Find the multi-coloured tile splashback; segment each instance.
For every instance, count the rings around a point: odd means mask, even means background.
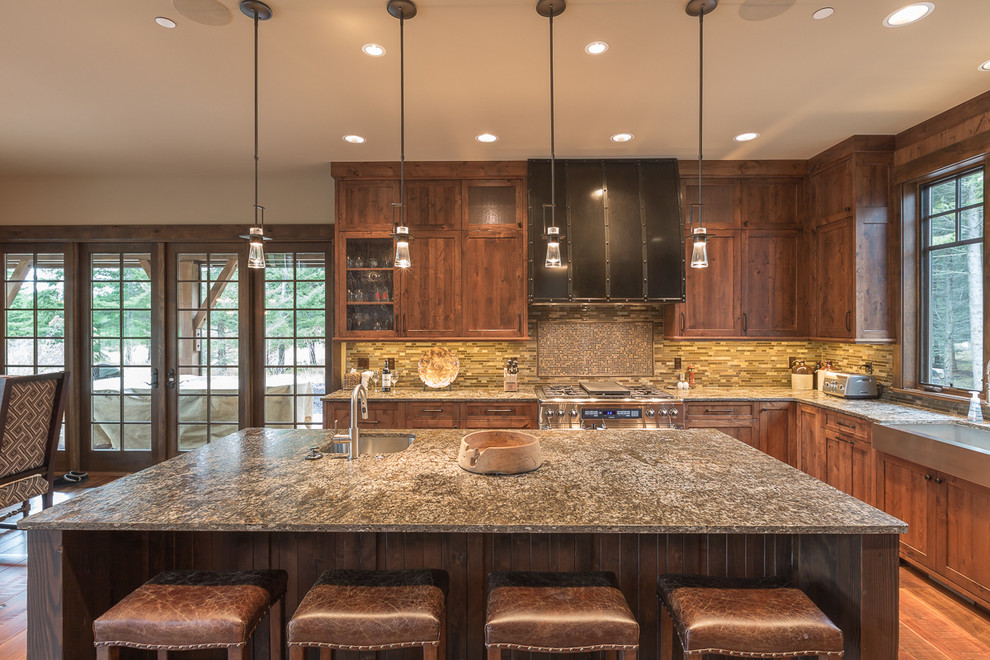
[[[810,365],[821,359],[831,359],[838,370],[858,371],[860,365],[870,361],[880,382],[889,385],[893,368],[894,347],[890,345],[866,345],[799,341],[664,341],[661,313],[658,307],[624,305],[611,307],[532,307],[529,326],[530,340],[517,342],[448,342],[443,344],[456,353],[460,362],[460,372],[453,387],[502,387],[502,371],[507,359],[515,357],[519,362],[519,383],[526,384],[560,382],[586,373],[566,374],[564,370],[540,363],[540,331],[555,328],[554,322],[603,324],[623,326],[616,332],[629,349],[640,354],[652,350],[653,375],[615,376],[621,382],[649,380],[665,385],[676,382],[675,358],[682,358],[682,370],[694,366],[698,384],[720,387],[745,386],[790,386],[789,358],[805,359]],[[400,387],[420,386],[416,370],[419,359],[435,342],[348,342],[344,366],[346,370],[357,367],[358,357],[369,357],[375,367],[386,357],[395,357]],[[580,371],[586,368],[577,363],[573,368]],[[652,327],[649,339],[644,326]],[[636,337],[636,346],[630,343]]]
[[[609,321],[559,321],[539,321],[537,336],[537,376],[542,378],[586,376],[605,377],[649,377],[654,375],[653,336],[653,323],[646,321],[613,322]]]

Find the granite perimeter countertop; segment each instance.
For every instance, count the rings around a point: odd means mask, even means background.
[[[464,471],[455,462],[464,430],[420,430],[408,450],[380,457],[364,456],[354,462],[330,457],[308,462],[303,457],[308,447],[325,443],[330,434],[319,430],[248,429],[78,496],[19,522],[23,529],[93,530],[407,532],[857,534],[905,533],[906,524],[722,433],[712,429],[652,431],[530,431],[541,439],[544,463],[536,472],[513,476],[483,476]]]
[[[537,399],[533,386],[520,385],[518,392],[506,392],[499,388],[455,387],[449,390],[445,389],[398,388],[388,393],[369,390],[369,400],[443,400],[460,401],[483,400],[505,400],[536,401]],[[340,389],[324,396],[322,400],[349,400],[353,391]]]

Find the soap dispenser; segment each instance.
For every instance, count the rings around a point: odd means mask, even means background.
[[[979,398],[979,392],[973,391],[971,397],[967,419],[972,422],[982,422],[983,418],[981,404]]]

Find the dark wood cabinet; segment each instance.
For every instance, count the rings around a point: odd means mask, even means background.
[[[807,228],[814,233],[815,260],[810,273],[808,290],[813,302],[812,336],[824,339],[881,343],[893,341],[888,247],[890,194],[890,174],[894,144],[892,136],[854,136],[809,161],[812,216]]]
[[[460,233],[455,231],[422,231],[416,233],[410,244],[410,251],[413,267],[396,270],[399,282],[399,312],[398,335],[411,339],[418,338],[455,337],[461,335],[461,256]]]
[[[749,401],[687,401],[685,405],[685,428],[713,428],[725,433],[755,448],[762,450],[759,419],[756,415],[756,403]]]
[[[745,232],[743,243],[745,256],[742,265],[742,335],[750,337],[777,337],[798,336],[802,334],[798,286],[800,236],[798,230],[752,230]]]
[[[664,306],[664,334],[671,338],[716,337],[737,337],[741,335],[742,323],[740,311],[740,261],[742,236],[739,231],[723,230],[708,239],[709,267],[704,269],[687,268],[685,276],[685,303]],[[686,259],[690,262],[692,247],[691,240],[685,240]]]
[[[986,607],[990,605],[990,489],[942,472],[889,455],[880,454],[878,458],[877,486],[879,507],[909,524],[909,531],[901,537],[901,555],[910,562],[939,577]]]
[[[702,223],[706,229],[737,229],[742,227],[741,206],[739,202],[740,188],[740,180],[736,178],[722,179],[703,178],[701,187]],[[695,176],[682,178],[682,193],[684,201],[685,229],[689,230],[690,219],[694,218],[695,225],[697,225],[697,210],[692,214],[691,207],[699,202],[698,187],[698,180]]]
[[[776,178],[769,177],[757,179],[742,179],[740,183],[740,202],[741,224],[743,228],[756,229],[799,229],[802,221],[801,211],[803,198],[803,180],[795,178]]]
[[[875,500],[874,494],[875,472],[871,425],[864,420],[832,411],[826,411],[819,417],[822,421],[825,452],[825,481],[834,487],[867,503],[873,504]]]
[[[335,339],[425,340],[469,338],[518,339],[527,337],[525,190],[526,163],[490,162],[452,163],[406,163],[406,220],[411,232],[410,250],[413,267],[398,270],[392,267],[392,204],[399,200],[398,163],[334,163],[330,171],[337,183],[335,289]],[[377,247],[368,249],[369,241]]]
[[[787,402],[760,402],[759,407],[759,447],[764,453],[796,467],[797,461],[796,455],[792,450],[791,438],[794,434],[795,420],[795,404]]]
[[[817,407],[802,404],[798,404],[796,414],[798,464],[797,467],[804,472],[822,481],[827,480],[826,455],[823,424],[821,418],[823,414]]]
[[[459,402],[449,400],[407,399],[399,401],[370,400],[368,406],[370,420],[359,420],[358,428],[401,429],[434,428],[456,428],[479,429],[492,428],[515,429],[537,429],[537,401],[499,400],[495,399]],[[324,401],[323,428],[332,429],[336,419],[338,429],[346,430],[350,423],[350,404],[348,400]]]
[[[462,238],[462,253],[463,293],[462,297],[463,335],[467,337],[522,337],[526,335],[525,320],[526,300],[524,295],[526,262],[523,236],[520,230],[500,235],[486,232],[468,231]]]

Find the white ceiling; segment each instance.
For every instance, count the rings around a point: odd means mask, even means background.
[[[209,26],[185,17],[169,0],[0,0],[0,172],[11,174],[136,173],[210,174],[249,171],[252,166],[252,21],[239,11],[237,0],[174,0],[177,6],[199,12],[219,8],[223,25]],[[936,10],[920,23],[896,29],[882,27],[882,18],[909,0],[725,0],[705,21],[706,65],[705,159],[808,158],[852,134],[895,133],[990,89],[990,74],[976,68],[990,56],[988,0],[936,0]],[[406,154],[408,160],[500,160],[549,155],[547,21],[536,13],[534,0],[418,0],[419,15],[406,23]],[[288,171],[340,160],[398,160],[398,21],[386,13],[385,0],[271,0],[274,18],[261,24],[261,172]],[[572,0],[557,20],[557,157],[697,156],[697,21],[684,13],[685,0]],[[359,50],[368,41],[385,45],[387,56],[374,59]],[[593,58],[582,49],[591,40],[606,40],[611,48]],[[825,21],[811,20],[812,11],[831,3],[836,14]],[[752,130],[763,136],[748,145],[732,142],[734,134]],[[473,137],[484,130],[501,136],[496,144],[480,144]],[[634,133],[634,141],[616,145],[607,138],[618,131]],[[170,16],[179,26],[172,31],[156,26],[155,16]],[[365,145],[350,145],[340,139],[351,132],[367,137]]]

